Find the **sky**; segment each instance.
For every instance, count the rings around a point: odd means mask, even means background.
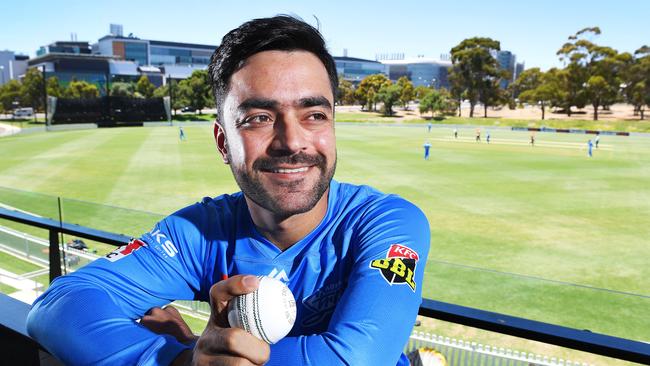
[[[621,52],[633,52],[643,45],[650,45],[650,25],[646,22],[650,9],[650,1],[644,0],[489,0],[438,1],[434,0],[324,0],[320,1],[276,0],[213,0],[209,1],[183,0],[172,1],[126,0],[19,0],[0,3],[0,50],[9,50],[34,57],[38,47],[60,40],[67,41],[74,32],[79,41],[95,42],[109,32],[109,23],[123,24],[124,33],[145,39],[218,45],[225,33],[250,19],[281,14],[295,15],[320,29],[333,56],[342,56],[345,48],[348,56],[374,60],[377,54],[403,53],[407,58],[421,56],[437,59],[463,40],[475,36],[488,37],[500,41],[501,49],[513,52],[517,57],[517,62],[525,62],[526,68],[539,67],[543,70],[563,66],[555,54],[571,35],[585,27],[599,26],[603,34],[591,40],[601,45],[609,46]]]

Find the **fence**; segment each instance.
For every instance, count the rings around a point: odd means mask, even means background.
[[[586,363],[573,362],[561,359],[551,358],[537,354],[522,352],[506,348],[495,347],[474,342],[470,342],[423,332],[414,332],[411,336],[405,348],[405,353],[409,354],[424,347],[436,350],[445,357],[448,366],[587,366]]]
[[[582,330],[507,315],[424,298],[420,307],[418,315],[476,328],[588,352],[638,363],[650,364],[650,344],[588,331]],[[127,236],[72,224],[59,220],[53,220],[28,213],[0,207],[0,218],[28,226],[33,229],[45,230],[49,231],[48,251],[50,280],[61,275],[63,263],[61,256],[60,236],[63,234],[93,240],[113,246],[123,245],[131,239]],[[0,329],[10,329],[12,335],[21,339],[23,343],[32,342],[24,332],[14,326],[16,322],[8,312],[9,317],[0,315]],[[492,357],[491,362],[496,362],[497,358]],[[23,324],[25,319],[20,320]]]

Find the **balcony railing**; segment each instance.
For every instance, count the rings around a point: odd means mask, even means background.
[[[527,339],[537,341],[626,361],[650,365],[650,344],[632,340],[526,319],[428,299],[424,299],[418,313],[422,316]],[[49,267],[50,281],[62,274],[59,237],[61,233],[117,246],[126,244],[130,239],[126,236],[36,216],[27,213],[0,208],[0,218],[43,229],[49,230]],[[0,307],[3,311],[0,316],[0,336],[3,340],[0,344],[13,352],[6,352],[3,361],[15,361],[7,364],[28,364],[39,365],[43,358],[43,351],[39,354],[39,347],[27,334],[25,330],[26,315],[30,306],[4,295],[0,295]]]

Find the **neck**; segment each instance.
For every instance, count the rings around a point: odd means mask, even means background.
[[[289,216],[279,216],[272,212],[260,206],[246,196],[245,197],[252,220],[258,231],[267,239],[283,251],[290,247],[303,238],[314,229],[321,222],[327,211],[329,188],[312,209],[306,212]]]

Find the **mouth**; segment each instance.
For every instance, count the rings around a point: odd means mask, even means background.
[[[305,172],[310,168],[308,167],[299,167],[297,168],[276,168],[268,170],[268,172],[279,174],[295,174]]]
[[[275,175],[285,175],[289,176],[304,173],[308,171],[312,166],[296,166],[288,167],[290,166],[275,167],[271,167],[265,168],[260,170],[265,173],[271,173]]]

